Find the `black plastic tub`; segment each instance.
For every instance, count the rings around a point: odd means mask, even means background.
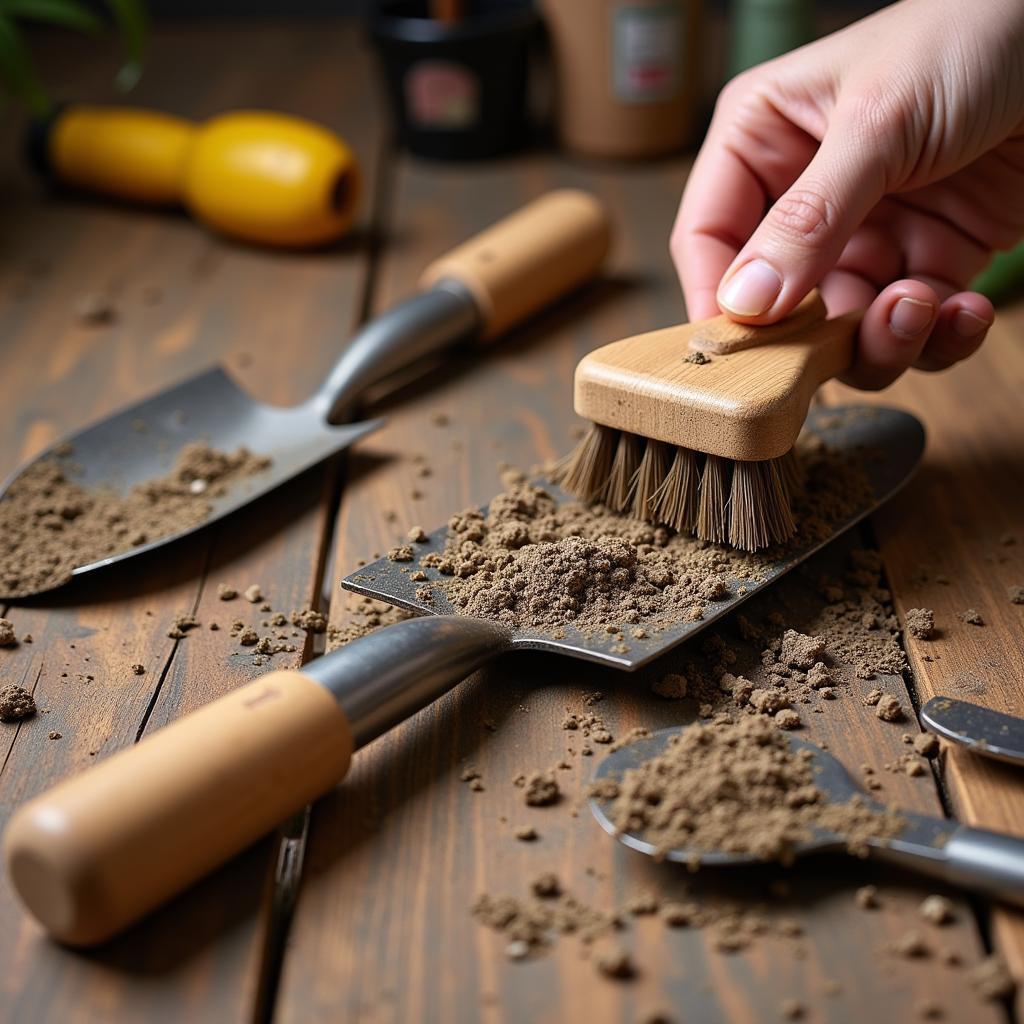
[[[540,22],[532,4],[526,0],[483,0],[468,4],[467,16],[453,24],[429,18],[427,2],[381,2],[369,25],[380,58],[399,140],[412,153],[429,158],[451,160],[487,158],[521,148],[528,136],[527,84],[530,44]]]

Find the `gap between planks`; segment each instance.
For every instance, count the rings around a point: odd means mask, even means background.
[[[287,939],[300,893],[313,804],[308,804],[280,827],[275,838],[273,863],[274,869],[261,910],[263,937],[252,1009],[253,1024],[270,1024],[274,1017],[277,996],[287,950]],[[378,274],[387,233],[391,226],[388,210],[394,186],[396,149],[390,139],[379,142],[375,162],[377,172],[368,233],[366,272],[357,313],[351,328],[353,334],[372,317],[377,294]],[[327,509],[310,598],[312,608],[328,614],[333,589],[334,553],[339,511],[347,475],[347,453],[342,453],[334,459],[325,490]],[[325,653],[326,633],[322,642],[303,652],[302,665]]]

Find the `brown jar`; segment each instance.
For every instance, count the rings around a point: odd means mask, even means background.
[[[549,27],[555,63],[558,132],[566,148],[586,155],[639,158],[660,155],[680,149],[691,139],[696,119],[696,55],[698,51],[700,0],[542,0],[541,5]]]

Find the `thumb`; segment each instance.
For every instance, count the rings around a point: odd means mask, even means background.
[[[884,164],[878,157],[878,139],[870,140],[846,119],[835,118],[811,162],[790,188],[776,201],[724,275],[717,292],[717,302],[725,314],[747,323],[772,323],[787,315],[835,264],[853,233],[884,194]]]

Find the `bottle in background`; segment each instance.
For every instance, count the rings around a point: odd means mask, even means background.
[[[692,139],[697,123],[697,60],[701,0],[540,0],[551,37],[554,58],[558,131],[563,146],[584,155],[631,158],[653,157],[678,150]]]
[[[730,7],[730,44],[729,79],[753,66],[782,55],[815,39],[811,0],[732,0]]]

